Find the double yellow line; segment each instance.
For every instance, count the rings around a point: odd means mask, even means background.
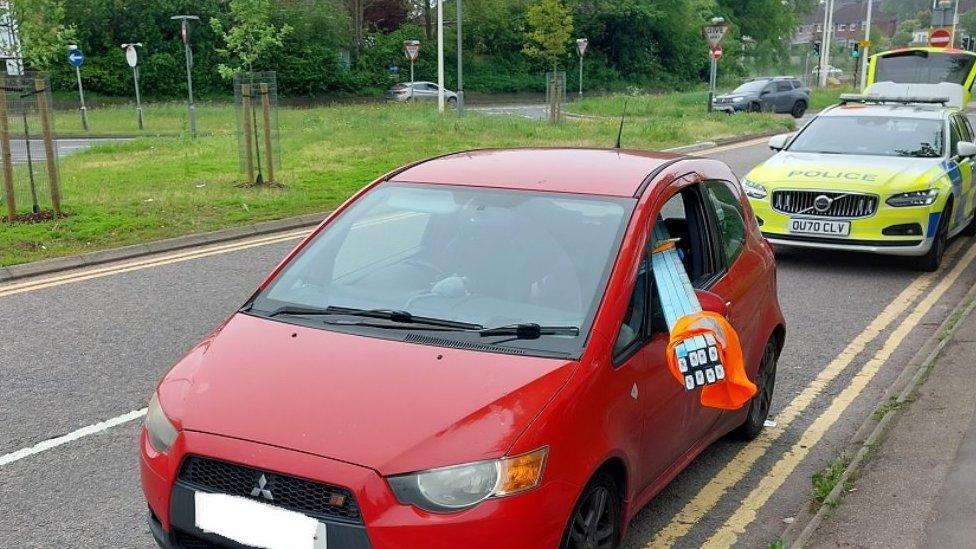
[[[976,247],[972,247],[947,275],[944,271],[921,275],[914,280],[859,334],[817,376],[805,389],[776,416],[776,426],[767,429],[756,439],[743,448],[652,538],[647,547],[673,546],[711,512],[728,490],[744,479],[778,439],[786,433],[793,422],[815,403],[830,383],[839,377],[862,351],[908,311],[920,296],[925,295],[894,329],[876,352],[855,374],[849,383],[803,433],[800,438],[774,465],[726,521],[705,543],[705,547],[728,547],[735,543],[738,537],[755,518],[759,510],[797,467],[809,451],[836,422],[879,371],[909,333],[951,287],[976,257]],[[946,257],[947,265],[957,255],[960,247],[957,243]],[[924,293],[937,281],[932,291]]]

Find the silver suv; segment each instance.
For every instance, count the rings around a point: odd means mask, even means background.
[[[789,113],[796,118],[802,117],[809,105],[810,97],[810,89],[803,84],[797,77],[760,77],[749,80],[727,94],[716,96],[713,102],[713,109],[726,111],[730,114],[737,111]]]

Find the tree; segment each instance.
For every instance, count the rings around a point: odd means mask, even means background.
[[[540,0],[539,3],[529,6],[525,16],[529,29],[527,36],[528,41],[523,48],[524,53],[531,57],[541,59],[552,65],[553,72],[557,70],[559,59],[567,54],[567,47],[573,31],[573,20],[571,11],[559,0]]]
[[[232,25],[226,32],[221,21],[215,17],[210,20],[213,29],[224,41],[225,47],[217,50],[226,55],[236,57],[239,64],[232,65],[220,64],[217,69],[224,78],[232,78],[234,74],[245,71],[252,73],[254,64],[265,51],[272,47],[281,47],[283,39],[293,28],[286,23],[279,27],[270,22],[272,13],[270,0],[229,0],[229,8]]]
[[[48,71],[67,53],[67,46],[75,40],[75,28],[64,23],[65,9],[64,0],[16,0],[12,2],[5,2],[6,15],[12,16],[18,25],[21,55],[28,67],[39,71]]]
[[[976,36],[976,9],[971,9],[971,10],[960,16],[960,26],[966,35],[971,36]]]

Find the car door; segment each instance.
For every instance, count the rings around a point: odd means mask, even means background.
[[[971,124],[965,116],[953,115],[951,123],[954,127],[951,131],[952,138],[951,142],[953,158],[958,165],[959,170],[958,177],[953,177],[953,184],[957,199],[955,208],[953,229],[957,228],[968,221],[973,213],[974,193],[973,170],[974,161],[972,157],[962,158],[958,157],[957,145],[959,141],[968,141],[972,142],[974,138]],[[950,178],[954,175],[950,171]]]
[[[624,407],[612,412],[618,423],[640,426],[624,433],[623,447],[637,447],[634,471],[636,484],[642,489],[663,474],[687,448],[689,442],[683,432],[685,415],[684,390],[671,375],[665,362],[668,333],[652,327],[653,318],[651,312],[656,306],[650,254],[650,228],[647,228],[648,244],[638,270],[629,305],[615,341],[613,363],[615,377],[627,385],[618,389],[629,390],[630,398],[638,405]]]
[[[766,85],[760,93],[760,97],[761,109],[766,112],[773,111],[776,109],[777,86],[775,82],[771,82]]]
[[[775,112],[787,112],[791,110],[793,105],[793,88],[791,83],[787,80],[780,80],[775,83],[776,87],[775,98]]]

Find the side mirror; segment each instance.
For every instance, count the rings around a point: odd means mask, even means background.
[[[695,290],[696,295],[704,311],[712,312],[720,315],[724,317],[728,315],[728,309],[725,300],[716,294],[705,290]]]
[[[976,143],[971,142],[967,141],[958,141],[956,149],[957,155],[964,158],[968,158],[976,156]]]
[[[769,148],[775,151],[779,151],[785,148],[790,138],[790,134],[779,134],[770,138],[768,144]]]

